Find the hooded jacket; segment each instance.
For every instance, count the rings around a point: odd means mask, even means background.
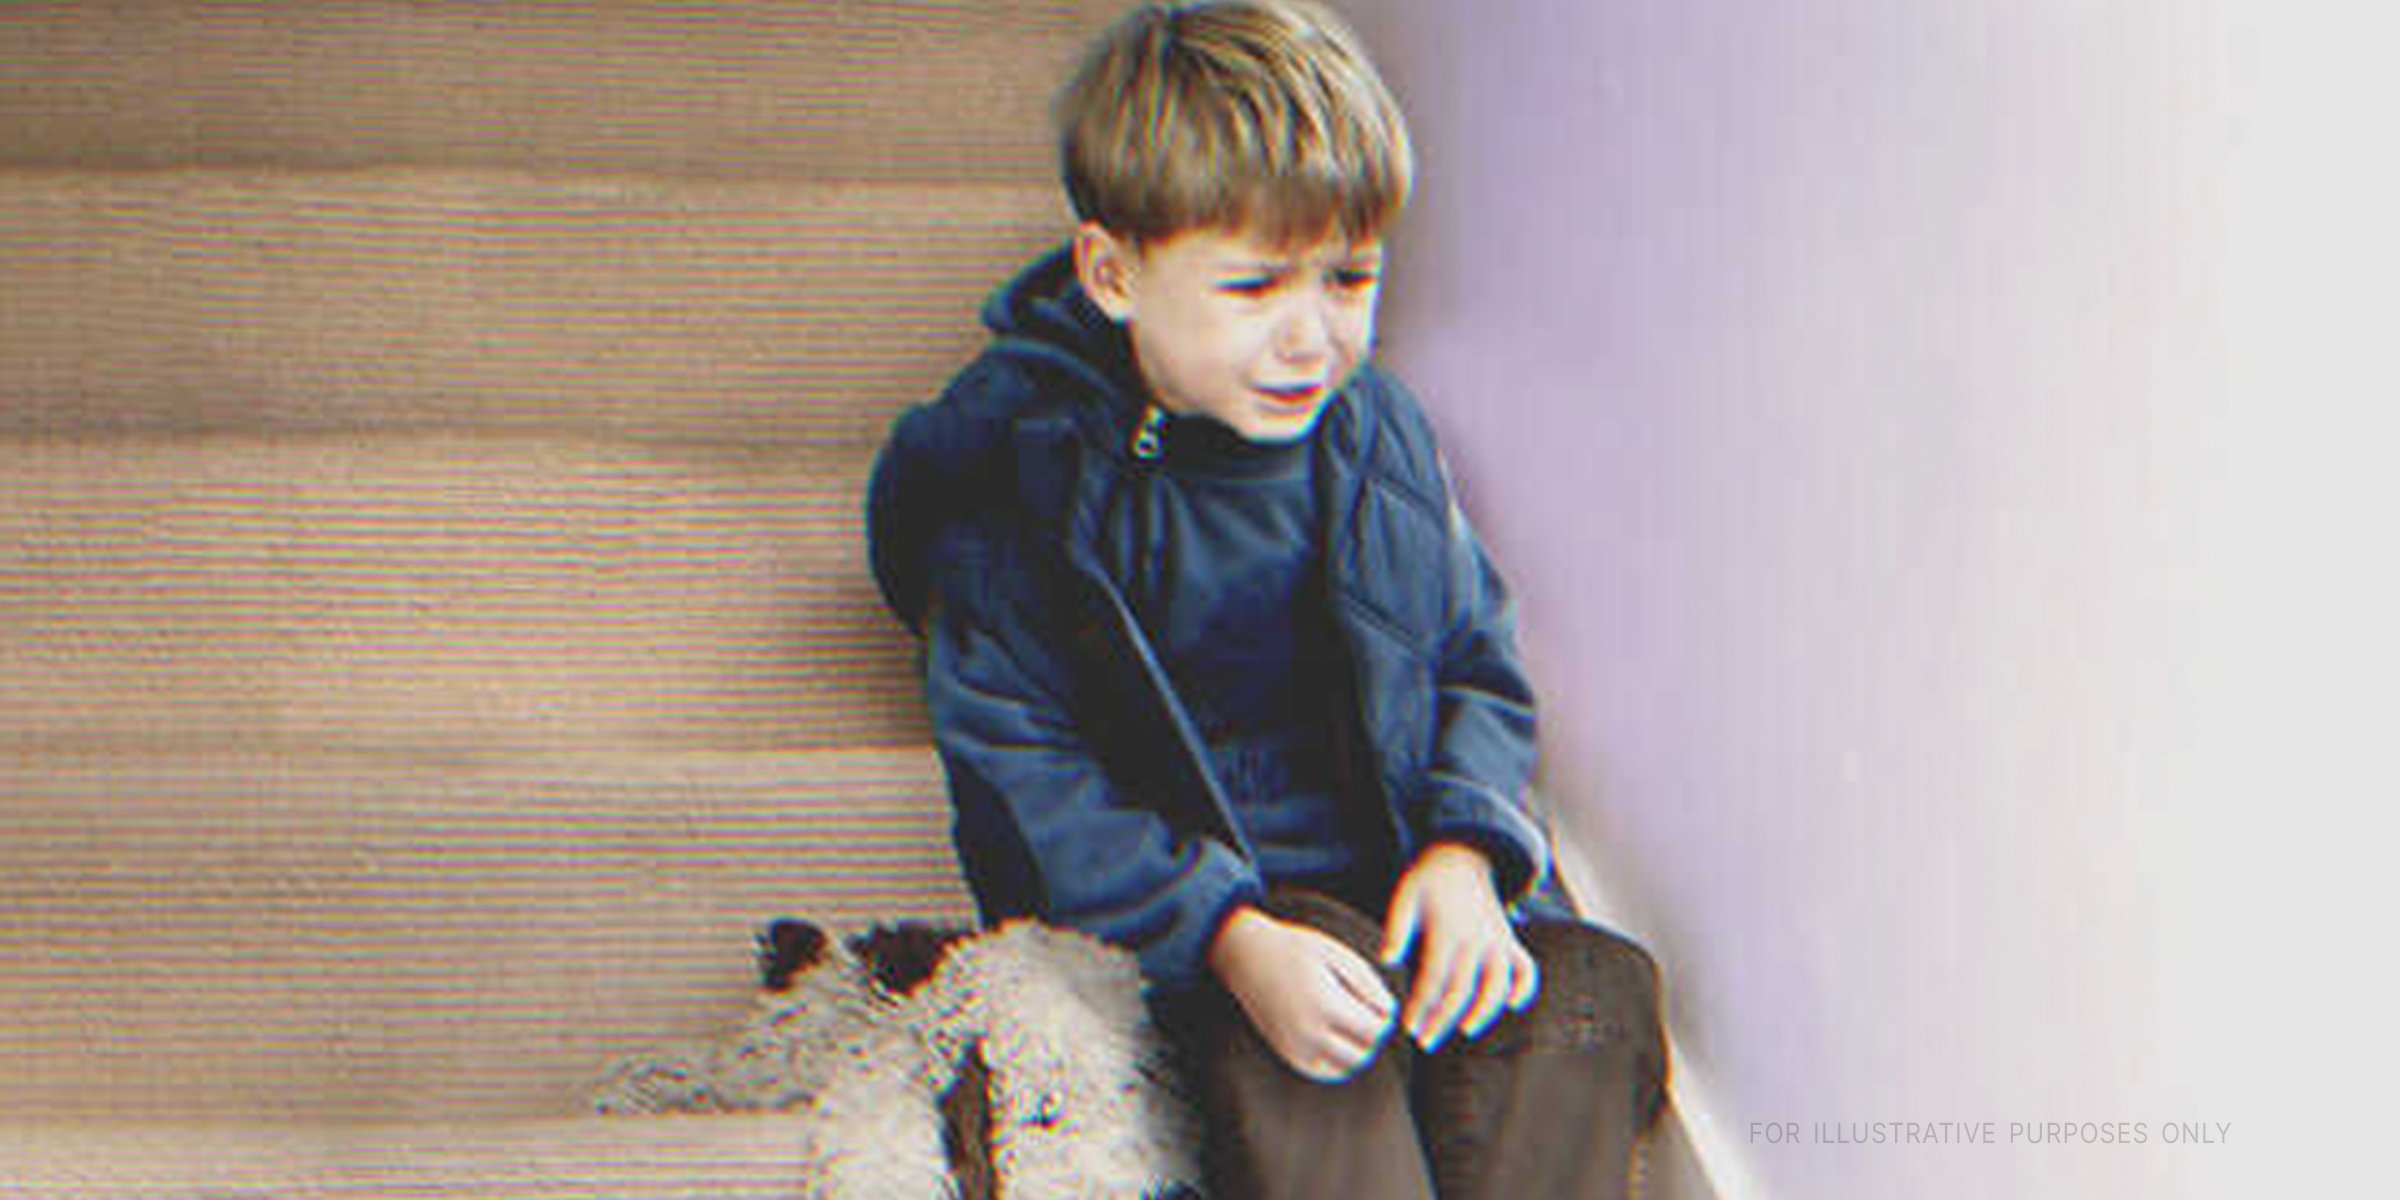
[[[955,811],[954,840],[985,920],[1030,915],[1083,930],[1132,949],[1155,984],[1179,990],[1203,979],[1206,947],[1224,916],[1266,890],[1193,725],[1152,645],[1096,550],[1104,514],[1157,469],[1137,446],[1149,401],[1124,333],[1081,292],[1066,249],[1041,258],[993,296],[982,315],[995,340],[934,400],[897,419],[868,486],[869,546],[876,579],[891,610],[924,638],[927,700]],[[1517,661],[1509,596],[1450,492],[1428,421],[1400,385],[1369,362],[1326,405],[1311,446],[1329,614],[1350,660],[1364,762],[1402,864],[1433,840],[1467,841],[1490,855],[1502,898],[1557,914],[1547,837],[1524,799],[1535,759],[1534,698]]]

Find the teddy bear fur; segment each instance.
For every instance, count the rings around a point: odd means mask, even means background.
[[[762,992],[748,1018],[723,1042],[650,1055],[620,1063],[594,1100],[602,1113],[784,1112],[792,1114],[805,1168],[798,1195],[829,1200],[993,1200],[1044,1197],[1144,1200],[1198,1196],[1200,1128],[1142,996],[1142,980],[1131,956],[1082,935],[1020,920],[983,933],[904,923],[836,941],[805,921],[784,920],[761,935]]]

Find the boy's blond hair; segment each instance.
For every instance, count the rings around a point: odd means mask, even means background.
[[[1354,243],[1378,236],[1406,205],[1414,161],[1402,114],[1350,29],[1325,9],[1297,0],[1217,0],[1183,5],[1148,4],[1128,14],[1101,36],[1056,101],[1063,175],[1076,214],[1138,244],[1201,228],[1251,233],[1275,244],[1302,244],[1334,234]]]

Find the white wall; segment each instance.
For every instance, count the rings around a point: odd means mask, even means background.
[[[1620,914],[1667,962],[1690,1098],[1713,1117],[1735,1185],[1782,1197],[2281,1194],[2377,1140],[2362,1058],[2392,1051],[2391,1020],[2357,973],[2385,950],[2356,923],[2399,909],[2378,839],[2393,786],[2395,546],[2400,540],[2392,377],[2393,218],[2390,35],[2305,6],[2051,0],[1751,0],[1679,3],[1357,1],[1347,6],[1413,115],[1425,172],[1387,300],[1386,352],[1434,406],[1471,507],[1519,588],[1546,707],[1547,790],[1567,803]],[[1867,1122],[1992,1122],[1999,1146],[1835,1144]],[[2014,1124],[2139,1123],[2140,1145],[2012,1145]],[[1753,1122],[1797,1122],[1800,1145],[1753,1140]],[[2206,1123],[2216,1145],[2165,1145],[2175,1122]]]

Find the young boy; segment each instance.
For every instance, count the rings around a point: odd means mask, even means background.
[[[1136,10],[1101,37],[1058,101],[1065,183],[1080,223],[1070,244],[1032,264],[986,306],[995,341],[942,395],[898,420],[869,490],[873,565],[891,607],[925,638],[927,696],[955,807],[957,846],[987,921],[1026,914],[1088,931],[1138,953],[1164,1025],[1186,1050],[1210,1114],[1212,1186],[1219,1197],[1592,1197],[1624,1195],[1632,1147],[1663,1095],[1655,971],[1639,948],[1569,917],[1550,884],[1548,839],[1523,797],[1534,759],[1533,696],[1518,665],[1505,589],[1450,495],[1426,418],[1392,379],[1369,362],[1386,230],[1406,204],[1413,163],[1401,114],[1350,33],[1325,11],[1295,3],[1236,0]]]

